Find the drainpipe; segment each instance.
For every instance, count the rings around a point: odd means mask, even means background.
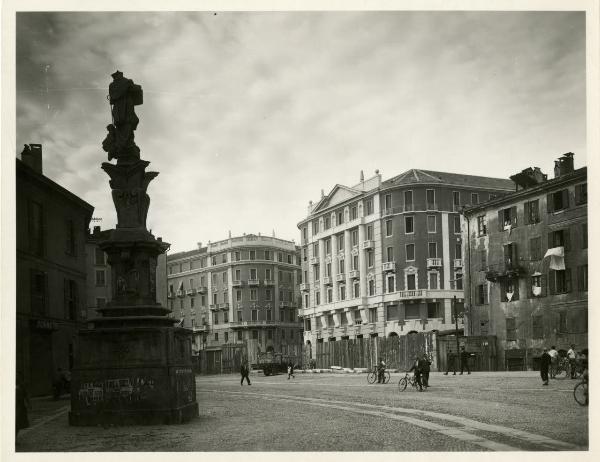
[[[472,287],[471,266],[471,262],[470,239],[470,220],[463,214],[467,222],[467,241],[466,243],[468,247],[468,267],[469,285],[468,289],[469,293],[468,292],[469,306],[469,335],[473,336],[473,330],[472,307]]]

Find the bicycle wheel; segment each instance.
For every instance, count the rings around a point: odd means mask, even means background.
[[[587,383],[583,382],[579,382],[575,387],[573,392],[575,400],[578,404],[582,406],[586,406],[589,404],[588,389]]]
[[[401,392],[405,390],[407,386],[407,380],[404,376],[403,378],[401,378],[398,384],[399,391],[401,391]]]
[[[367,380],[369,384],[373,384],[376,380],[377,376],[377,373],[372,371],[368,373]]]
[[[384,377],[384,383],[386,384],[390,382],[391,376],[389,371],[386,371]]]

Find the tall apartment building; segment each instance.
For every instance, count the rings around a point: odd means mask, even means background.
[[[468,244],[465,254],[466,271],[465,278],[471,310],[468,333],[472,335],[493,335],[497,337],[499,368],[534,368],[544,346],[567,350],[572,343],[579,349],[587,347],[588,332],[587,199],[587,171],[586,167],[575,170],[573,154],[567,153],[555,162],[555,177],[550,180],[537,168],[529,168],[511,177],[518,185],[518,191],[487,203],[465,209],[465,228]]]
[[[29,145],[22,154],[22,160],[16,159],[16,349],[16,374],[21,374],[33,396],[51,393],[53,377],[58,367],[67,370],[72,368],[74,356],[74,338],[85,316],[86,271],[85,236],[94,209],[91,205],[45,176],[42,169],[42,149],[40,145]]]
[[[167,256],[168,304],[175,318],[181,319],[183,326],[194,330],[194,350],[219,348],[224,344],[233,344],[255,339],[262,351],[270,350],[281,351],[281,345],[298,345],[302,343],[302,325],[298,317],[299,294],[298,290],[299,266],[299,256],[297,247],[293,242],[265,236],[249,234],[212,243],[194,250],[172,254]]]
[[[459,310],[464,298],[461,278],[463,270],[460,209],[463,205],[487,201],[514,190],[514,183],[508,180],[412,169],[383,182],[380,173],[365,181],[361,171],[361,182],[351,187],[337,185],[316,204],[310,203],[307,217],[298,224],[301,234],[302,282],[300,287],[303,299],[304,339],[316,350],[315,343],[367,336],[403,335],[411,332],[455,330],[450,306],[455,296]]]

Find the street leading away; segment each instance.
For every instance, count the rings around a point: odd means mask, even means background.
[[[367,384],[366,374],[305,373],[288,380],[286,375],[264,377],[260,374],[251,374],[252,386],[241,385],[238,375],[197,377],[197,396],[200,407],[200,418],[184,425],[119,427],[69,427],[67,419],[68,401],[58,402],[54,410],[43,417],[36,410],[48,405],[42,400],[33,401],[32,426],[18,435],[16,451],[531,451],[586,450],[588,446],[588,408],[579,406],[573,399],[574,380],[553,380],[548,387],[542,387],[538,372],[484,373],[455,376],[432,372],[429,391],[421,393],[412,387],[399,393],[397,384],[401,374],[393,374],[388,385]]]

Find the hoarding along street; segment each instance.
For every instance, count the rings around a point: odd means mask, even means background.
[[[588,446],[588,408],[576,404],[572,392],[577,380],[551,380],[549,386],[542,386],[538,372],[475,372],[470,375],[449,375],[433,372],[430,377],[430,388],[422,393],[409,386],[403,393],[398,390],[397,384],[402,374],[393,372],[389,384],[368,384],[366,374],[320,373],[298,373],[290,380],[283,374],[265,377],[257,373],[250,374],[251,386],[240,386],[240,375],[201,376],[196,378],[200,417],[184,425],[117,427],[68,427],[66,412],[19,435],[16,451],[363,451],[558,451],[585,450]]]

